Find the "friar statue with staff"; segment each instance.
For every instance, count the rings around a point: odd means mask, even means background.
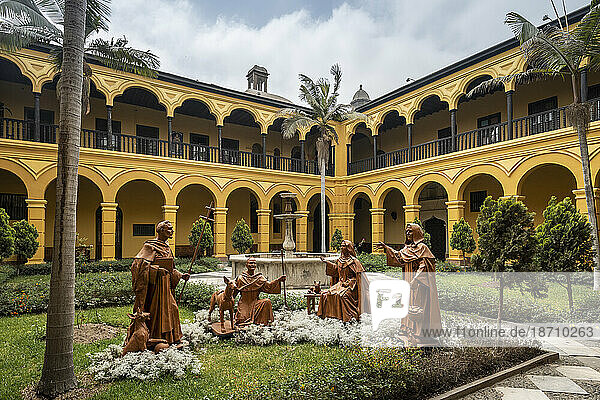
[[[182,336],[178,306],[174,296],[174,291],[180,280],[188,281],[190,273],[182,273],[174,268],[174,257],[167,240],[173,237],[174,229],[171,221],[162,221],[157,224],[156,229],[157,237],[144,242],[143,247],[135,257],[131,267],[133,290],[135,294],[135,300],[133,308],[133,313],[140,312],[150,313],[149,318],[146,322],[150,339],[147,345],[150,347],[158,343],[170,345],[171,344],[180,344]],[[126,338],[125,345],[133,334],[133,321]]]
[[[410,283],[411,289],[409,304],[409,312],[403,323],[413,340],[413,344],[421,343],[426,340],[422,335],[423,329],[441,329],[441,319],[435,275],[435,257],[424,242],[424,232],[419,224],[409,223],[406,227],[406,243],[398,252],[381,241],[375,245],[379,248],[384,249],[387,257],[387,265],[402,267],[403,279]]]

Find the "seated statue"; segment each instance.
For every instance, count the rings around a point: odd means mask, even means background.
[[[423,329],[441,329],[441,317],[435,275],[435,257],[424,242],[424,234],[422,228],[417,224],[407,224],[406,231],[406,244],[398,252],[382,242],[375,244],[379,248],[384,249],[387,256],[387,264],[393,266],[401,266],[404,280],[411,284],[411,293],[409,303],[409,313],[403,322],[418,343],[423,341],[422,333]]]
[[[174,295],[175,288],[180,280],[189,280],[189,274],[177,271],[174,267],[174,256],[167,242],[174,234],[173,225],[168,221],[162,221],[156,226],[157,238],[146,241],[134,260],[131,267],[133,288],[135,294],[134,313],[141,312],[149,313],[149,318],[146,322],[149,333],[150,342],[156,342],[161,338],[169,344],[180,343],[182,336],[178,307]],[[133,333],[133,321],[125,342],[127,344]]]
[[[365,270],[360,262],[356,257],[353,243],[347,239],[341,242],[341,254],[335,263],[328,261],[321,257],[321,260],[326,263],[326,274],[331,277],[331,284],[330,288],[321,292],[317,315],[322,318],[326,317],[339,319],[345,322],[352,320],[359,320],[361,313],[369,311],[368,300],[368,282],[365,275]]]
[[[274,321],[272,306],[270,299],[258,299],[261,292],[273,294],[279,294],[281,291],[281,282],[286,280],[285,274],[270,282],[259,272],[255,272],[256,266],[256,260],[253,258],[249,258],[246,263],[247,271],[242,273],[235,281],[235,285],[237,288],[234,292],[234,298],[239,291],[241,295],[238,302],[237,311],[235,315],[235,325],[240,326],[255,324],[259,324],[266,325]]]

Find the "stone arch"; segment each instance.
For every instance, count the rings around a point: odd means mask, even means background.
[[[212,203],[214,208],[216,201],[216,194],[207,186],[191,179],[184,184],[179,184],[176,192],[176,200],[175,204],[179,207],[176,214],[175,245],[175,251],[177,256],[185,256],[192,257],[194,249],[189,243],[188,236],[193,225],[200,215],[204,216],[207,212],[204,206],[208,206]],[[212,230],[214,236],[214,225]]]
[[[110,92],[110,96],[107,96],[107,105],[113,105],[114,100],[118,97],[124,94],[127,89],[136,88],[148,91],[155,96],[159,104],[160,104],[164,107],[166,111],[170,110],[172,108],[170,103],[164,96],[162,92],[154,85],[142,80],[136,80],[134,81],[125,81],[120,84],[114,91]]]
[[[247,105],[241,104],[232,104],[227,110],[227,111],[223,113],[223,120],[231,116],[234,111],[238,110],[242,110],[248,113],[253,117],[254,121],[258,126],[261,132],[267,133],[268,124],[267,126],[260,117],[257,111],[251,107]]]
[[[404,207],[406,204],[406,197],[402,190],[397,187],[388,187],[387,190],[383,190],[379,199],[381,205],[376,208],[384,209],[383,224],[383,239],[385,243],[394,247],[399,248],[401,244],[405,242],[405,227],[406,225]]]
[[[514,193],[507,192],[507,194],[519,194],[523,180],[527,176],[536,168],[542,165],[549,164],[555,164],[563,167],[570,171],[575,178],[578,188],[584,188],[583,176],[581,172],[581,163],[580,158],[574,155],[558,152],[551,152],[529,157],[523,160],[514,167],[510,173],[512,183],[517,185],[514,188]]]
[[[414,103],[411,108],[407,113],[408,115],[407,119],[407,123],[414,123],[416,114],[422,109],[423,105],[428,99],[433,98],[437,98],[441,102],[446,102],[450,107],[450,102],[440,91],[436,90],[428,91],[419,97]]]
[[[102,190],[94,181],[83,174],[78,174],[78,189],[76,211],[76,232],[79,233],[79,240],[84,241],[86,245],[91,245],[90,252],[91,260],[100,256],[101,248],[97,245],[101,239],[102,229],[101,224],[97,224],[96,215],[97,210],[104,200]],[[51,259],[54,235],[54,221],[56,209],[56,174],[53,177],[44,188],[44,199],[46,200],[45,237],[46,256]]]
[[[452,185],[450,181],[446,175],[436,172],[423,175],[418,178],[411,184],[411,188],[407,197],[406,198],[410,203],[408,204],[418,204],[419,196],[426,185],[432,182],[440,184],[445,190],[447,194],[451,193],[451,189]]]
[[[13,56],[11,53],[5,52],[0,52],[0,66],[5,63],[7,68],[14,68],[13,72],[18,73],[20,77],[22,77],[24,82],[34,88],[34,82],[38,83],[37,82],[37,78],[32,72],[28,70],[27,66],[20,57]],[[41,92],[42,85],[38,85]]]
[[[498,181],[505,193],[507,193],[507,191],[510,186],[510,180],[505,170],[493,164],[482,164],[471,166],[461,171],[455,179],[450,192],[448,192],[450,199],[461,199],[465,189],[472,179],[479,175],[489,175]]]
[[[404,119],[404,122],[405,126],[407,122],[407,118],[406,116],[400,109],[396,108],[392,108],[382,113],[380,113],[379,116],[378,120],[373,124],[374,128],[374,132],[377,132],[377,134],[380,134],[379,129],[380,131],[380,128],[384,123],[387,117],[395,113],[397,114],[399,119]]]
[[[277,183],[270,187],[265,194],[265,198],[270,202],[271,202],[273,198],[282,192],[288,192],[295,193],[297,196],[296,200],[298,207],[302,204],[305,197],[300,189],[296,185],[285,183]]]
[[[176,196],[170,188],[168,182],[163,177],[156,173],[145,170],[128,170],[118,175],[110,182],[109,189],[105,201],[110,202],[114,202],[118,193],[123,186],[132,181],[137,180],[147,181],[155,185],[159,190],[164,200],[164,204],[174,204]]]
[[[375,200],[373,204],[377,208],[384,208],[383,204],[387,195],[393,190],[399,190],[407,202],[409,193],[404,183],[399,180],[391,180],[386,182],[378,188],[374,196]]]
[[[22,165],[9,159],[4,158],[0,158],[0,170],[5,170],[18,178],[23,184],[25,188],[27,194],[30,198],[34,198],[41,199],[43,195],[43,188],[40,193],[39,185],[31,171],[27,169]]]
[[[238,189],[247,189],[252,192],[257,199],[259,208],[260,210],[267,202],[266,197],[263,189],[259,185],[252,181],[243,179],[245,180],[236,180],[230,183],[223,189],[221,198],[223,198],[226,204],[228,199],[232,192]],[[219,207],[223,207],[226,205],[219,205]]]
[[[487,80],[496,78],[498,76],[495,70],[490,69],[486,69],[481,71],[477,71],[472,75],[462,80],[461,81],[457,90],[453,93],[451,97],[450,108],[458,108],[459,103],[460,99],[464,96],[472,89],[469,87],[476,83],[480,83]]]
[[[174,193],[176,199],[181,191],[186,187],[190,185],[199,185],[204,187],[213,194],[215,203],[215,207],[219,202],[218,200],[221,196],[221,190],[217,184],[212,180],[203,175],[195,174],[187,174],[182,177],[178,179],[173,183],[171,191]]]
[[[310,202],[310,199],[316,195],[320,196],[320,187],[313,187],[308,190],[306,194],[300,199],[300,210],[307,210],[308,203]],[[335,193],[331,189],[326,187],[325,192],[325,196],[326,200],[331,208],[330,209],[333,213],[333,203],[332,199],[335,198]]]
[[[535,213],[534,222],[537,225],[543,221],[543,212],[546,207],[551,196],[556,196],[559,201],[567,197],[574,199],[574,195],[573,191],[584,186],[578,186],[576,177],[570,169],[563,165],[556,163],[543,163],[527,171],[521,178],[518,185],[518,194],[524,196],[523,201],[531,211]],[[550,186],[548,182],[552,183]]]
[[[307,232],[307,247],[315,252],[320,250],[321,236],[320,237],[321,227],[320,220],[321,216],[320,207],[321,206],[320,193],[317,192],[311,195],[307,195],[306,210],[308,211]],[[326,232],[325,235],[326,249],[328,249],[332,232],[330,213],[333,213],[333,204],[327,193],[325,198],[326,204],[326,219],[325,228]]]
[[[110,190],[108,183],[104,176],[103,176],[95,170],[85,165],[81,164],[78,169],[78,175],[88,179],[97,186],[102,195],[104,202],[108,198]],[[57,177],[57,170],[56,166],[53,166],[45,171],[37,178],[37,185],[42,194],[47,190],[48,186]]]
[[[201,103],[205,105],[208,109],[211,114],[218,120],[220,115],[218,110],[211,100],[207,97],[199,93],[188,93],[190,94],[185,94],[180,97],[172,106],[174,112],[180,107],[188,100],[193,100]]]

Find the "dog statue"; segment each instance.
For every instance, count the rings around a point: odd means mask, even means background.
[[[128,329],[127,338],[122,352],[122,356],[129,352],[144,351],[150,347],[156,353],[169,347],[167,341],[163,339],[149,339],[149,331],[146,322],[150,317],[150,313],[144,312],[138,308],[138,311],[134,314],[129,313],[128,316],[132,321]]]
[[[210,323],[211,319],[211,316],[216,304],[218,305],[220,314],[220,320],[221,328],[224,329],[224,314],[226,310],[229,310],[232,329],[235,323],[234,318],[234,314],[233,310],[234,306],[234,292],[237,288],[234,281],[224,277],[224,281],[226,285],[225,290],[219,290],[213,293],[210,300],[209,316],[208,317]]]

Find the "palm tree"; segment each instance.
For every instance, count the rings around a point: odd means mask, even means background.
[[[84,50],[86,4],[85,0],[65,0],[64,5],[64,45],[62,69],[59,128],[55,218],[53,255],[46,329],[46,344],[41,378],[36,390],[45,396],[52,397],[75,388],[77,384],[74,372],[73,359],[73,352],[75,265],[76,214],[80,131],[82,115],[83,60]]]
[[[65,16],[65,5],[63,0],[0,0],[0,50],[15,51],[35,43],[54,44],[59,46],[51,52],[51,57],[57,70],[61,70],[63,59],[63,50],[64,36],[62,28]],[[109,27],[110,5],[110,0],[88,0],[85,15],[85,22],[84,43],[88,43],[84,49],[85,54],[94,58],[109,68],[151,77],[156,75],[155,69],[159,67],[158,57],[149,51],[140,51],[129,46],[126,37],[108,40],[100,38],[91,39],[93,35],[101,31],[108,31]],[[90,81],[92,74],[91,68],[84,58],[83,70],[84,74],[84,82],[82,90],[82,106],[86,114],[89,113],[89,103]],[[57,95],[60,99],[60,83],[57,87]]]
[[[278,115],[286,118],[282,125],[282,134],[284,138],[289,139],[295,136],[297,131],[308,129],[315,125],[318,129],[320,134],[316,141],[317,159],[321,182],[321,251],[326,252],[325,221],[325,179],[326,167],[329,156],[329,150],[333,141],[338,142],[338,136],[336,130],[330,123],[334,121],[338,122],[361,119],[366,120],[366,115],[354,111],[350,105],[338,104],[338,98],[342,74],[339,64],[331,66],[330,72],[334,79],[332,91],[330,81],[325,78],[319,78],[316,82],[304,74],[299,74],[300,83],[300,99],[308,104],[312,111],[307,112],[296,108],[288,108],[280,110]]]
[[[468,97],[489,93],[494,90],[511,81],[517,84],[525,84],[539,80],[560,77],[571,81],[573,102],[567,109],[568,122],[576,128],[579,142],[588,215],[592,228],[592,234],[594,249],[594,290],[600,290],[600,259],[597,221],[591,176],[587,138],[588,125],[590,120],[590,105],[583,102],[580,89],[582,71],[586,68],[592,70],[600,70],[600,0],[591,0],[590,9],[577,26],[570,29],[565,10],[564,23],[556,11],[553,1],[551,1],[557,16],[557,23],[551,23],[539,28],[517,13],[511,12],[506,15],[505,23],[509,25],[519,43],[523,55],[529,67],[527,71],[491,79],[480,84],[468,93]]]

